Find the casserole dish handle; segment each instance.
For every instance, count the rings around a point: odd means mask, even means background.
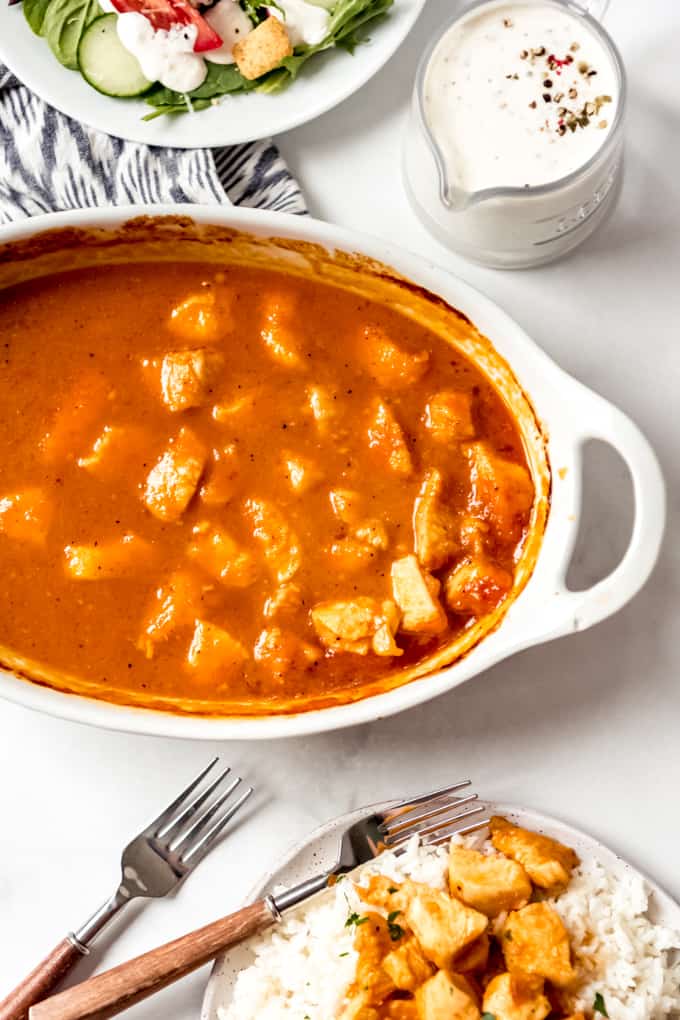
[[[657,560],[665,526],[665,483],[656,455],[646,438],[629,417],[602,397],[579,385],[576,390],[571,426],[574,430],[574,460],[577,471],[581,472],[583,447],[587,441],[595,439],[608,443],[620,454],[629,468],[634,494],[634,519],[629,544],[618,566],[607,576],[587,590],[576,592],[567,588],[566,577],[573,549],[569,548],[559,576],[556,593],[560,610],[561,625],[557,628],[554,636],[587,629],[618,611],[643,587]]]

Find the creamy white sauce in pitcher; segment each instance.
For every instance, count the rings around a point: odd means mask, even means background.
[[[426,71],[424,85],[424,115],[444,160],[449,184],[468,192],[497,187],[533,187],[556,181],[583,166],[600,149],[611,129],[617,109],[617,73],[609,55],[586,21],[552,2],[496,2],[480,6],[455,23],[437,44]]]

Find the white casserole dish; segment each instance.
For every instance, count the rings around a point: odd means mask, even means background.
[[[591,626],[620,609],[642,587],[655,563],[663,532],[665,512],[664,482],[655,455],[643,435],[625,414],[563,372],[492,302],[461,281],[421,259],[377,239],[367,238],[315,220],[253,210],[192,206],[165,206],[76,211],[39,217],[0,229],[0,260],[4,244],[22,244],[45,230],[64,228],[115,230],[137,216],[191,216],[193,224],[214,225],[262,238],[311,244],[377,261],[462,312],[489,338],[533,407],[552,470],[551,508],[533,572],[497,628],[454,664],[399,687],[351,703],[293,714],[252,717],[178,715],[111,703],[53,690],[6,670],[0,675],[0,695],[19,704],[72,720],[118,730],[195,739],[269,739],[320,732],[375,720],[417,705],[455,687],[517,651]],[[581,504],[581,459],[583,444],[590,439],[604,440],[618,450],[630,469],[635,499],[635,517],[629,546],[620,564],[610,575],[585,592],[569,592],[565,579],[578,529]]]

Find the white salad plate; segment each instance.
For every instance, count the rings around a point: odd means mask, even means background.
[[[622,881],[632,875],[642,879],[649,895],[647,915],[652,922],[680,932],[680,906],[655,882],[588,834],[568,824],[530,809],[502,803],[482,802],[490,815],[499,814],[515,823],[554,838],[574,849],[583,862],[598,862]],[[252,889],[246,902],[250,902],[282,886],[288,887],[332,867],[336,859],[339,837],[348,826],[374,812],[386,809],[390,802],[384,802],[340,816],[325,823],[292,848]],[[201,1020],[219,1020],[218,1008],[229,1004],[236,979],[240,971],[252,963],[254,956],[247,942],[217,958],[214,964],[204,997]]]
[[[159,117],[151,121],[141,119],[154,110],[142,99],[117,99],[104,96],[91,87],[79,73],[63,67],[51,52],[45,39],[35,35],[24,18],[20,3],[10,6],[3,0],[0,4],[0,60],[27,86],[47,103],[80,122],[118,137],[151,145],[184,148],[211,148],[247,142],[278,134],[310,121],[336,106],[364,85],[390,58],[409,34],[426,0],[397,0],[385,18],[369,28],[368,39],[357,47],[353,55],[341,49],[330,50],[311,59],[288,89],[271,95],[254,92],[225,98],[216,106],[191,114]]]

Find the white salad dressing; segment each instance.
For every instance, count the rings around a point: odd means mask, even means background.
[[[330,21],[330,15],[328,10],[321,6],[301,0],[277,0],[277,7],[269,7],[268,11],[270,15],[278,18],[286,27],[291,43],[294,47],[303,44],[315,46],[322,42],[327,35]]]
[[[237,0],[219,0],[216,4],[204,13],[205,19],[223,40],[223,44],[220,48],[205,52],[204,58],[210,62],[226,65],[234,63],[233,46],[247,35],[253,28],[252,22],[240,6]]]
[[[198,30],[195,25],[174,25],[168,30],[155,30],[145,16],[136,12],[127,12],[119,15],[117,25],[118,36],[123,46],[138,59],[144,75],[151,81],[158,81],[166,87],[178,92],[187,93],[201,85],[207,74],[206,64],[202,56],[193,52]]]
[[[469,192],[496,187],[532,187],[556,181],[583,166],[601,147],[611,128],[617,109],[617,74],[610,55],[584,19],[557,4],[534,2],[496,2],[477,7],[450,27],[434,50],[425,75],[423,104],[425,117],[442,155],[450,184]]]

